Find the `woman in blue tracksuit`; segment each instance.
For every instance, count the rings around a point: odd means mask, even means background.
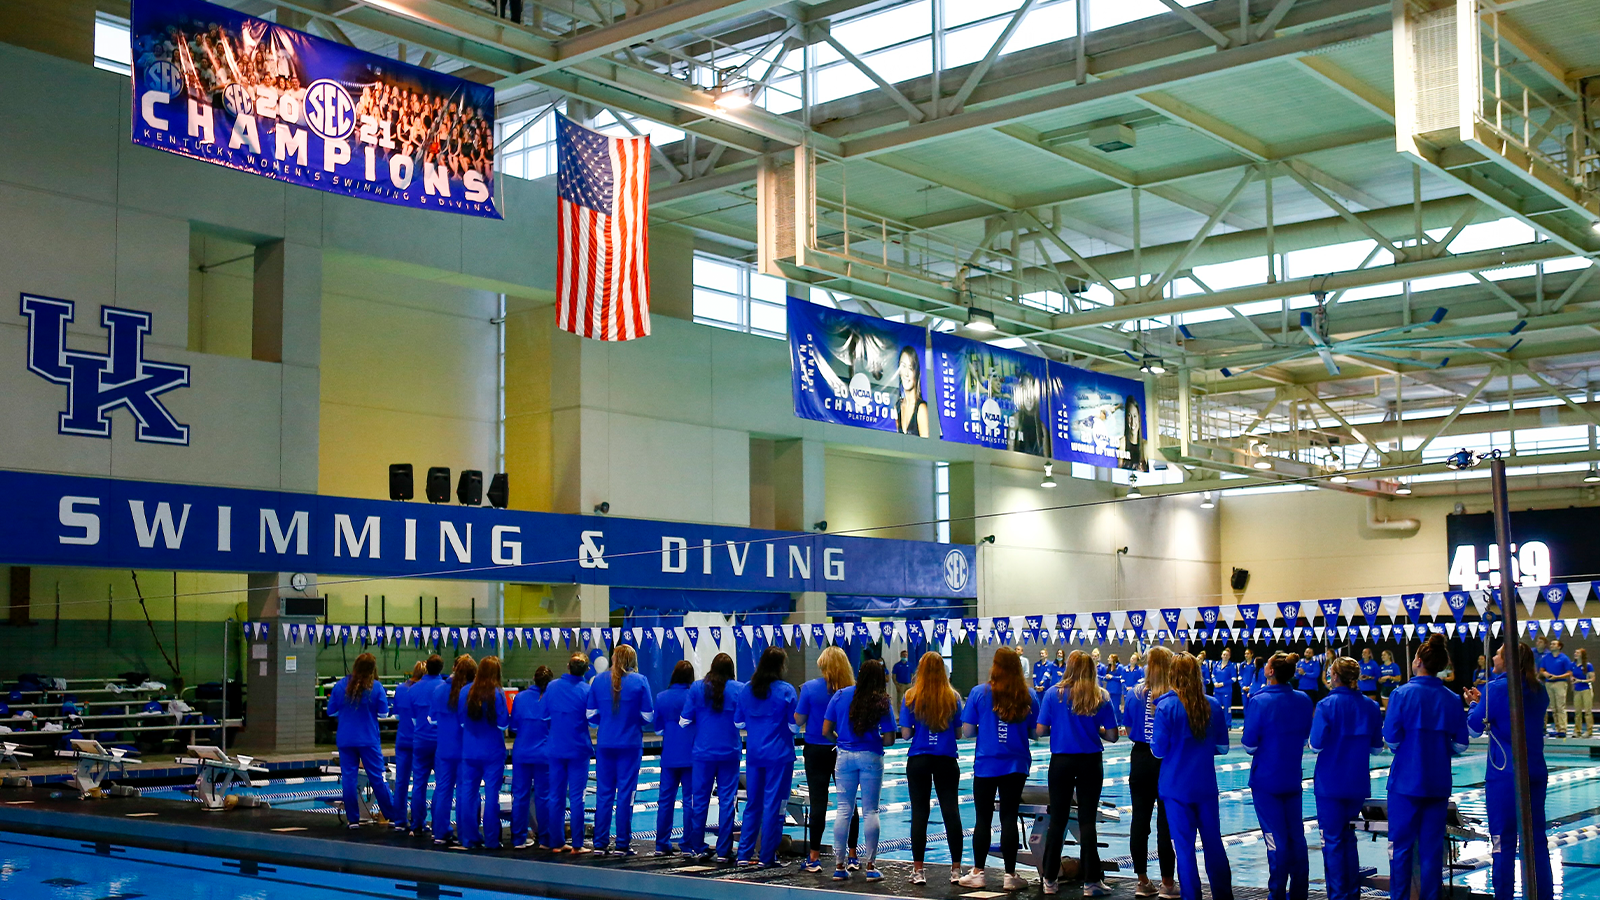
[[[551,826],[554,820],[549,808],[551,790],[546,750],[548,727],[543,695],[554,675],[547,666],[541,665],[535,670],[532,686],[517,693],[512,709],[509,730],[516,736],[512,748],[512,775],[511,838],[513,846],[519,849],[536,846],[549,849],[554,846]]]
[[[1414,677],[1390,696],[1384,727],[1384,740],[1394,754],[1387,791],[1390,847],[1390,883],[1392,897],[1411,897],[1413,861],[1420,862],[1420,900],[1437,900],[1443,878],[1443,859],[1447,806],[1452,786],[1451,757],[1462,754],[1470,743],[1461,698],[1443,684],[1436,675],[1450,663],[1444,635],[1435,632],[1420,647],[1412,664]]]
[[[435,782],[432,807],[432,828],[434,843],[440,845],[455,842],[459,831],[452,828],[451,812],[457,798],[460,771],[462,726],[459,708],[462,696],[476,678],[477,663],[470,655],[462,654],[455,662],[450,681],[434,691],[428,713],[438,729],[435,759]],[[460,814],[457,810],[456,827],[460,826]]]
[[[358,792],[358,771],[364,769],[382,815],[400,830],[404,830],[403,817],[396,807],[386,779],[386,766],[382,756],[377,719],[387,714],[389,706],[386,688],[375,680],[376,662],[372,654],[364,652],[357,657],[349,675],[336,682],[328,696],[327,715],[337,718],[336,741],[340,763],[341,783],[346,821],[351,830],[360,827],[361,805]]]
[[[1518,804],[1511,758],[1511,735],[1509,705],[1509,681],[1506,672],[1504,645],[1494,657],[1494,677],[1478,697],[1476,690],[1468,694],[1473,703],[1468,716],[1468,728],[1474,736],[1489,734],[1486,780],[1487,826],[1493,842],[1492,878],[1496,900],[1511,900],[1517,887],[1515,873],[1520,841]],[[1545,739],[1544,719],[1549,703],[1548,693],[1538,685],[1533,650],[1524,645],[1518,654],[1524,685],[1523,697],[1533,825],[1536,836],[1535,861],[1540,900],[1553,896],[1551,861],[1546,840],[1546,798],[1548,783],[1548,769],[1544,753]]]
[[[1104,776],[1103,743],[1117,741],[1118,725],[1110,696],[1097,682],[1092,657],[1077,649],[1068,656],[1066,672],[1056,688],[1046,691],[1036,727],[1038,736],[1050,738],[1051,759],[1048,781],[1050,794],[1048,826],[1040,872],[1045,894],[1057,894],[1061,862],[1061,850],[1074,802],[1078,809],[1080,858],[1080,873],[1085,897],[1106,897],[1111,891],[1103,881],[1103,869],[1099,858],[1096,821]],[[1106,678],[1120,678],[1114,655]]]
[[[412,836],[420,835],[427,824],[427,817],[430,775],[434,774],[437,745],[437,723],[429,716],[434,692],[447,688],[441,677],[443,662],[439,655],[431,654],[425,662],[426,676],[413,687],[409,697],[410,713],[413,721],[412,744],[410,811],[408,821]]]
[[[501,682],[501,665],[497,656],[489,656],[481,660],[470,689],[462,693],[456,710],[462,722],[462,746],[457,807],[458,827],[463,847],[498,849],[501,843],[500,792],[506,762],[505,730],[509,724],[509,711]]]
[[[633,647],[621,643],[614,648],[607,677],[591,683],[587,705],[588,719],[597,725],[596,776],[597,797],[593,843],[595,850],[611,854],[611,826],[614,813],[617,839],[614,852],[633,857],[631,821],[643,749],[643,729],[652,722],[654,714],[653,696],[648,680],[637,672],[637,655]]]
[[[1370,792],[1370,753],[1382,749],[1382,715],[1375,700],[1357,691],[1356,685],[1365,675],[1364,665],[1344,656],[1332,665],[1333,687],[1328,697],[1316,706],[1309,743],[1317,755],[1314,778],[1314,793],[1319,827],[1321,831],[1327,900],[1356,900],[1360,893],[1359,868],[1353,820],[1358,816]]]
[[[400,816],[395,823],[403,828],[407,825],[406,814],[414,761],[414,729],[413,690],[417,688],[426,675],[426,666],[421,660],[414,664],[410,677],[396,686],[392,706],[397,722],[395,745],[395,785],[396,809]]]
[[[1193,849],[1198,842],[1203,848],[1207,878],[1213,900],[1232,900],[1231,871],[1220,831],[1219,797],[1214,758],[1229,752],[1228,719],[1218,700],[1204,695],[1198,661],[1187,654],[1179,654],[1172,667],[1172,691],[1157,701],[1151,750],[1162,761],[1158,789],[1168,817],[1177,854],[1176,862],[1182,900],[1200,900],[1201,881]]]
[[[592,749],[587,714],[590,685],[583,680],[589,668],[588,656],[576,651],[568,660],[566,673],[551,683],[544,693],[544,714],[547,727],[546,754],[549,760],[551,829],[554,852],[581,854],[591,852],[584,845],[584,798]],[[570,836],[563,832],[563,824],[570,824]]]
[[[718,799],[719,817],[715,855],[720,860],[733,862],[733,832],[737,816],[737,796],[741,741],[735,718],[736,697],[745,685],[734,680],[734,662],[727,653],[718,653],[713,659],[706,676],[691,687],[680,717],[680,725],[697,727],[694,746],[693,791],[690,813],[686,818],[683,846],[690,853],[703,857],[712,854],[704,839],[713,790]]]
[[[962,886],[981,889],[986,886],[985,862],[992,847],[992,823],[998,794],[1001,829],[1001,851],[1004,867],[1003,888],[1008,891],[1022,890],[1029,883],[1014,872],[1020,844],[1018,809],[1031,766],[1031,742],[1038,715],[1038,702],[1022,676],[1019,653],[1003,646],[995,652],[988,681],[977,685],[970,691],[961,715],[964,736],[976,736],[973,778],[976,829],[974,833],[973,868],[959,880]]]
[[[680,719],[691,685],[694,681],[693,665],[685,659],[675,664],[667,689],[657,694],[654,700],[656,730],[661,736],[660,776],[658,783],[655,856],[663,856],[674,852],[670,836],[681,787],[686,823],[692,794],[693,748],[697,727],[680,725]]]
[[[862,663],[857,682],[834,695],[824,715],[824,733],[836,739],[838,748],[836,804],[834,826],[835,881],[848,880],[847,853],[848,820],[857,810],[858,789],[865,848],[865,881],[876,882],[884,879],[875,864],[880,827],[880,805],[885,747],[894,744],[896,731],[891,702],[887,692],[887,674],[881,660],[869,659]]]
[[[1120,664],[1117,654],[1111,654],[1108,659],[1107,670],[1101,681],[1110,701],[1114,718],[1118,727],[1122,726],[1123,718],[1124,680],[1126,668]]]
[[[1265,668],[1269,682],[1247,708],[1241,744],[1252,757],[1249,783],[1255,810],[1267,842],[1269,873],[1269,895],[1272,900],[1284,900],[1286,894],[1296,900],[1304,900],[1308,896],[1309,858],[1303,825],[1302,752],[1311,732],[1314,704],[1310,697],[1288,685],[1295,672],[1295,659],[1288,653],[1273,654]]]
[[[794,738],[799,729],[793,720],[799,694],[784,678],[787,655],[783,649],[769,646],[762,652],[751,680],[736,697],[736,725],[746,730],[746,801],[738,856],[742,866],[750,864],[755,844],[759,840],[759,866],[764,869],[777,867],[776,854],[782,838],[786,812],[793,781],[795,753]]]

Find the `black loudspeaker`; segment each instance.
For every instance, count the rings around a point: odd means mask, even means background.
[[[460,474],[456,491],[457,501],[462,505],[477,506],[482,504],[483,482],[483,476],[481,471],[475,470],[463,470]]]
[[[425,487],[425,496],[428,501],[434,503],[446,503],[450,499],[451,483],[451,470],[447,467],[431,467],[428,471]]]
[[[509,499],[508,473],[501,472],[493,475],[486,495],[489,502],[494,508],[504,509],[508,507]]]
[[[1233,590],[1238,591],[1244,591],[1248,584],[1250,577],[1250,571],[1235,566],[1232,570],[1230,578],[1230,584]]]
[[[404,464],[390,464],[389,469],[389,494],[391,500],[412,500],[414,495],[413,474],[413,468],[410,463]]]

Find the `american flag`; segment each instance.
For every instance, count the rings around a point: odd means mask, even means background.
[[[612,341],[628,340],[649,335],[648,185],[650,162],[649,137],[615,138],[590,130],[558,114],[557,133],[558,173],[558,237],[557,322],[561,329],[581,336]]]

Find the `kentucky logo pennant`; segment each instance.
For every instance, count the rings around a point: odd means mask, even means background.
[[[1424,594],[1417,593],[1401,595],[1401,605],[1413,624],[1420,622]]]
[[[1585,639],[1589,638],[1594,632],[1594,627],[1593,620],[1588,618],[1582,618],[1577,620],[1577,632]]]
[[[1026,626],[1029,630],[1036,632],[1043,626],[1043,621],[1044,617],[1041,615],[1025,616]]]
[[[1174,608],[1162,608],[1160,613],[1166,629],[1170,634],[1176,634],[1178,629],[1181,618],[1181,610]]]
[[[974,617],[969,617],[961,620],[966,640],[974,645],[978,644],[978,619]]]
[[[446,641],[453,646],[460,646],[462,642],[461,628],[457,627],[449,627],[446,631]]]
[[[1239,604],[1237,608],[1247,630],[1252,633],[1256,630],[1259,617],[1259,604]]]
[[[346,625],[342,625],[338,627],[337,632],[339,643],[344,644],[350,643],[352,636],[352,631],[350,626]]]
[[[924,642],[924,632],[922,622],[910,621],[906,623],[908,643],[919,643]]]
[[[1319,603],[1325,626],[1333,626],[1337,624],[1343,602],[1342,599],[1327,599],[1319,601]]]
[[[1110,626],[1110,616],[1108,612],[1096,612],[1092,614],[1093,621],[1096,631],[1097,640],[1103,641]]]

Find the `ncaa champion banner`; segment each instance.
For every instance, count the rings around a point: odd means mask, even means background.
[[[1147,435],[1144,385],[1141,381],[1100,373],[1050,361],[1048,365],[1053,402],[1051,412],[1054,459],[1104,467],[1141,470],[1145,468],[1144,445]]]
[[[1047,360],[942,333],[932,333],[932,357],[941,436],[945,440],[1048,457],[1053,453],[1049,424],[1049,392]]]
[[[932,433],[924,383],[924,332],[923,328],[824,307],[791,297],[787,302],[794,411],[798,417],[837,424],[929,437]]]
[[[132,143],[318,190],[394,204],[499,219],[493,198],[494,89],[329,41],[198,0],[134,0],[131,25]]]

